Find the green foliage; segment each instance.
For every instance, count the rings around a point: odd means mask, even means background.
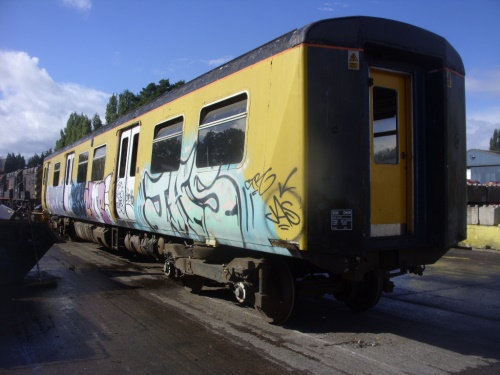
[[[19,154],[17,156],[13,153],[8,153],[7,158],[6,156],[5,162],[4,173],[9,173],[15,171],[19,169],[24,169],[26,164],[24,156],[23,156]]]
[[[15,153],[10,153],[4,158],[5,160],[4,170],[2,172],[0,169],[0,173],[8,173],[16,171],[20,169],[29,168],[40,166],[43,164],[44,158],[52,153],[52,149],[42,152],[40,156],[36,153],[28,159],[27,164],[25,161],[25,157],[19,154],[16,157]]]
[[[489,150],[492,151],[500,151],[500,134],[499,130],[495,129],[493,133],[492,139],[491,137],[490,140],[490,146]]]
[[[38,166],[43,164],[43,161],[41,157],[36,153],[31,157],[29,158],[27,164],[27,168],[30,168]]]
[[[185,82],[181,80],[171,86],[169,79],[161,79],[159,84],[151,83],[141,90],[141,92],[137,95],[126,89],[119,95],[114,94],[110,97],[106,107],[105,119],[107,124],[153,100],[167,92],[182,86]],[[57,151],[75,142],[91,132],[101,128],[103,124],[98,114],[95,114],[91,121],[86,115],[74,112],[70,115],[65,128],[60,131],[60,137],[56,142],[54,151]]]
[[[70,115],[70,116],[67,122],[66,128],[60,131],[60,138],[56,142],[54,152],[66,146],[71,144],[80,139],[91,132],[92,129],[91,125],[91,121],[86,115],[82,114],[78,114],[75,112]]]
[[[28,160],[27,164],[27,168],[30,168],[42,165],[46,156],[50,155],[52,153],[52,149],[50,149],[43,152],[42,152],[40,156],[36,153],[31,157]]]
[[[103,125],[101,120],[98,114],[96,113],[93,118],[92,121],[92,130],[94,131],[102,127]]]
[[[137,108],[137,104],[138,100],[137,96],[128,90],[124,90],[119,96],[118,107],[118,116],[122,116],[134,109]]]
[[[107,124],[111,123],[119,117],[118,114],[118,101],[117,97],[114,93],[110,98],[106,107],[106,112],[105,119]]]
[[[120,95],[113,94],[110,98],[106,107],[106,115],[105,117],[107,125],[118,118],[156,99],[165,93],[184,85],[185,81],[181,80],[172,85],[168,79],[161,79],[158,84],[152,83],[149,84],[144,88],[137,95],[128,90],[124,90]]]
[[[141,90],[137,96],[128,90],[124,90],[120,95],[113,94],[110,98],[106,107],[106,112],[105,119],[108,124],[131,111],[136,109],[156,99],[165,93],[184,85],[185,81],[181,80],[172,85],[168,79],[161,79],[158,84],[151,83]],[[75,142],[91,132],[101,128],[103,124],[97,112],[91,120],[85,115],[74,112],[70,115],[65,128],[60,131],[60,137],[56,142],[54,151],[58,151],[64,147]],[[9,153],[5,159],[5,164],[4,173],[12,172],[21,169],[35,167],[43,164],[45,157],[53,153],[52,149],[42,152],[40,156],[36,153],[28,159],[28,163],[26,163],[24,156]]]

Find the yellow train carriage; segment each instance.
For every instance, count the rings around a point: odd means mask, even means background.
[[[167,117],[184,116],[184,133],[181,171],[174,178],[183,180],[182,188],[190,188],[187,195],[193,194],[193,199],[189,198],[189,203],[196,199],[200,204],[191,205],[191,210],[202,209],[191,219],[184,218],[174,231],[197,236],[202,240],[260,249],[264,246],[271,251],[281,251],[281,247],[273,250],[266,233],[271,230],[273,239],[300,241],[304,223],[302,201],[292,202],[295,196],[302,197],[304,190],[304,123],[295,120],[304,117],[303,70],[297,62],[301,61],[301,47],[267,59],[206,86],[171,103],[164,110],[177,115]],[[211,127],[205,128],[203,116],[210,116],[210,112],[224,111],[223,105],[234,106],[233,100],[239,100],[243,106],[241,122],[244,139],[235,160],[228,162],[201,162],[204,151],[200,146],[201,138]],[[291,173],[293,195],[285,207],[276,206],[272,212],[268,212],[266,202],[272,199],[280,183],[284,184]],[[289,69],[281,69],[280,65],[288,64],[299,71],[296,75],[285,74]],[[139,159],[144,166],[151,162],[150,152],[145,152]],[[184,193],[180,191],[170,197],[172,201],[182,200]],[[202,222],[205,228],[197,228],[193,221]],[[205,197],[216,195],[217,203]],[[232,146],[223,144],[219,146],[231,150]],[[214,119],[214,127],[223,126]],[[291,212],[293,208],[296,212],[290,221]],[[161,119],[156,119],[150,123],[158,123]],[[144,137],[152,140],[152,134]],[[224,206],[222,210],[214,205]]]
[[[288,241],[298,248],[304,233],[304,174],[305,151],[304,122],[296,119],[305,117],[303,47],[298,47],[267,59],[125,122],[65,150],[47,160],[46,166],[49,178],[45,201],[48,209],[55,214],[157,233],[178,236],[216,243],[256,249],[268,248],[270,252],[285,252],[285,248],[280,246],[275,249],[271,241]],[[229,119],[215,120],[213,125],[203,128],[199,123],[204,111],[217,117],[225,110],[231,111],[235,105],[244,106],[238,120],[242,137],[236,159],[221,164],[215,159],[201,165],[201,153],[195,152],[203,129],[216,129],[235,121],[229,112]],[[168,140],[177,134],[182,139],[176,168],[163,168],[155,165],[160,157],[152,151],[163,133]],[[171,192],[171,201],[183,206],[176,210],[164,197],[168,185],[184,191]],[[105,161],[98,176],[94,172],[96,160]],[[160,206],[168,209],[167,214],[152,202],[151,194],[161,201]],[[177,129],[177,133],[169,134],[169,129]],[[84,178],[81,169],[86,166],[86,174]],[[225,143],[216,147],[230,148]],[[262,79],[254,80],[256,74]]]
[[[208,280],[229,285],[240,303],[252,303],[270,322],[283,323],[291,314],[297,286],[319,295],[329,291],[355,311],[364,310],[376,304],[383,290],[392,291],[391,277],[409,272],[420,273],[465,236],[465,143],[464,70],[459,55],[443,38],[421,29],[395,21],[366,17],[353,17],[318,21],[282,36],[182,86],[47,158],[44,167],[43,204],[51,211],[61,232],[117,249],[121,247],[165,259],[165,273],[171,277],[181,277],[185,285],[196,291]]]

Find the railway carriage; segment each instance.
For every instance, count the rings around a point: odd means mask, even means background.
[[[16,209],[19,205],[28,205],[32,210],[35,206],[40,204],[41,194],[41,188],[42,170],[41,166],[21,169],[1,175],[0,176],[0,203]]]
[[[211,71],[45,158],[42,201],[61,233],[97,242],[107,247],[149,254],[165,261],[165,274],[180,278],[195,292],[208,282],[230,285],[239,302],[253,304],[269,322],[284,323],[292,312],[295,296],[299,293],[332,294],[356,311],[366,310],[377,303],[383,291],[392,291],[392,277],[410,272],[421,274],[426,264],[434,263],[450,248],[466,236],[464,67],[458,54],[444,38],[419,28],[391,20],[368,17],[351,17],[319,21],[293,31]]]

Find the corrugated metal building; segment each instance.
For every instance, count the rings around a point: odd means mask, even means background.
[[[480,182],[481,183],[496,182],[500,182],[500,152],[488,151],[484,150],[472,149],[467,152],[467,179]]]

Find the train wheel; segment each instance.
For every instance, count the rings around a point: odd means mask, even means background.
[[[353,283],[350,295],[345,301],[346,305],[352,310],[356,312],[362,312],[367,310],[376,305],[380,299],[382,294],[383,281],[383,277],[377,273],[370,273],[365,276],[365,280],[360,283]]]
[[[282,262],[272,262],[268,271],[267,288],[266,296],[268,297],[268,300],[262,304],[262,306],[255,305],[255,307],[266,321],[273,324],[283,324],[290,316],[293,309],[295,298],[295,286],[291,271],[287,264]]]
[[[166,276],[172,279],[177,279],[182,276],[182,275],[181,271],[177,268],[175,266],[175,261],[171,253],[167,253],[167,254],[163,269]]]
[[[190,291],[192,293],[196,293],[200,292],[204,284],[204,280],[202,277],[195,275],[184,275],[182,278],[183,283],[184,287]]]

